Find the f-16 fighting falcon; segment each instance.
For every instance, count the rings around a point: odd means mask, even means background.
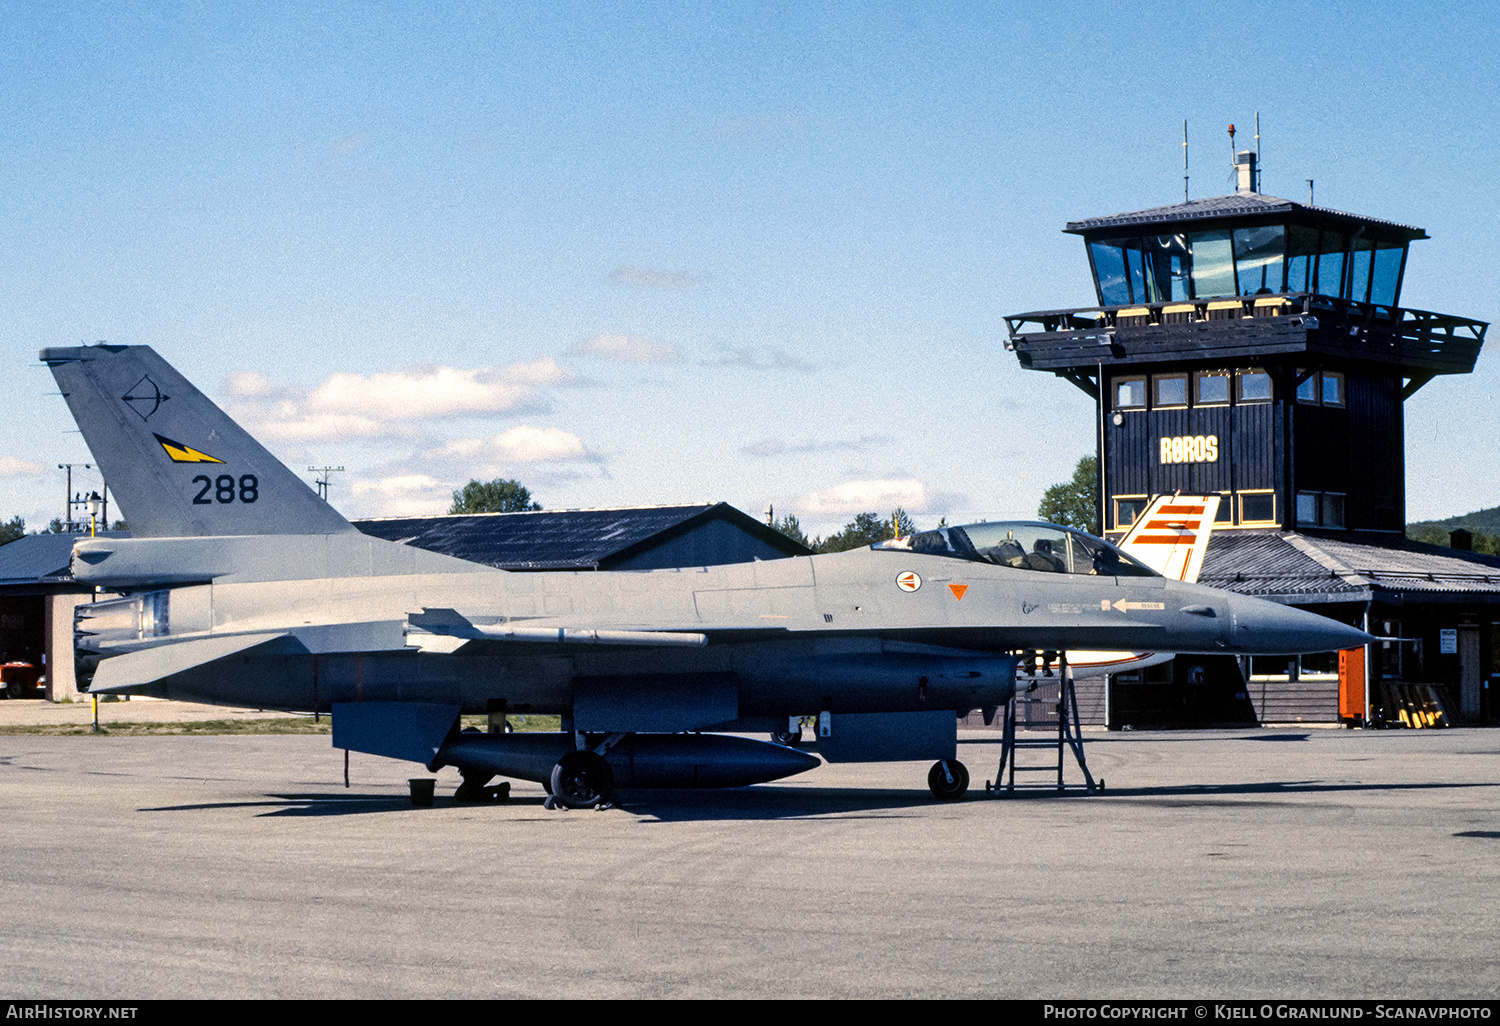
[[[1108,650],[1229,654],[1309,654],[1364,645],[1369,635],[1318,615],[1166,578],[1097,537],[1047,523],[1005,522],[940,528],[849,552],[718,566],[627,572],[508,572],[364,535],[148,347],[102,345],[41,351],[130,527],[131,537],[89,538],[75,544],[71,570],[79,582],[119,596],[79,606],[75,627],[79,685],[92,691],[290,710],[330,710],[334,747],[459,769],[462,795],[479,794],[494,775],[541,782],[565,808],[604,805],[617,788],[737,786],[786,777],[821,764],[805,750],[736,735],[783,731],[804,716],[819,718],[818,753],[831,761],[937,760],[928,781],[938,798],[962,797],[969,775],[956,758],[956,717],[979,708],[989,717],[1013,695],[1017,660],[1027,651]],[[461,730],[460,715],[500,711],[561,715],[561,732],[483,733]]]

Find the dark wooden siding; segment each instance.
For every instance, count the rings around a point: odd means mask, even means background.
[[[1404,529],[1404,431],[1399,379],[1389,375],[1352,375],[1348,377],[1350,449],[1349,526],[1354,529],[1398,531]]]
[[[1338,723],[1338,680],[1326,681],[1250,680],[1247,686],[1251,702],[1261,723]]]

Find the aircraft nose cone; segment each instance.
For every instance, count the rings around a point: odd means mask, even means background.
[[[1323,652],[1360,647],[1374,641],[1373,637],[1365,632],[1323,616],[1264,600],[1236,596],[1230,600],[1234,618],[1231,646],[1236,651],[1254,654],[1291,654]]]

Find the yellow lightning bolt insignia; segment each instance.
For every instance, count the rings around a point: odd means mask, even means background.
[[[191,447],[167,438],[158,434],[153,435],[174,463],[223,463],[223,461]]]

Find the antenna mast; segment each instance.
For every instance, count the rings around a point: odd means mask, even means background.
[[[1183,127],[1183,134],[1184,178],[1184,202],[1189,202],[1189,195],[1188,191],[1189,183],[1189,158],[1187,124],[1187,120],[1184,118]]]
[[[1255,117],[1256,165],[1252,192],[1261,193],[1260,177],[1263,172],[1263,163],[1261,158],[1259,112],[1257,111]]]

